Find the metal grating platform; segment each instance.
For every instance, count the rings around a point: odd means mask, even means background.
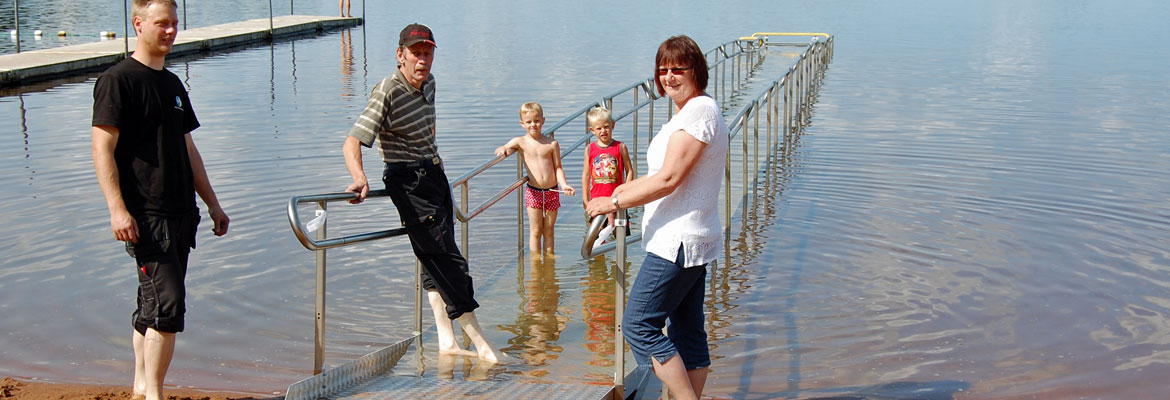
[[[533,399],[545,400],[566,399],[600,400],[616,398],[613,386],[606,385],[530,382],[486,376],[486,371],[448,366],[448,376],[424,375],[420,376],[404,371],[394,374],[393,369],[397,366],[402,366],[403,357],[413,352],[422,336],[416,336],[386,347],[291,385],[286,393],[285,400],[352,399]],[[630,376],[631,383],[641,380]],[[423,371],[413,371],[419,375]]]
[[[544,400],[567,399],[597,400],[610,398],[611,386],[564,384],[549,384],[527,383],[503,380],[471,381],[455,379],[442,379],[434,377],[414,377],[388,376],[375,379],[331,397],[335,399],[454,399],[458,398],[475,399],[539,399]]]

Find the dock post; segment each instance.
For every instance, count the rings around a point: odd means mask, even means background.
[[[123,58],[128,57],[129,53],[128,48],[128,44],[130,20],[128,10],[128,6],[125,0],[123,1],[124,15],[124,20],[123,27],[124,33],[123,37],[124,45],[124,49]]]
[[[21,43],[20,32],[19,9],[19,0],[13,0],[14,4],[14,17],[16,36],[15,38],[16,42],[16,52],[19,53],[21,52],[20,41]]]

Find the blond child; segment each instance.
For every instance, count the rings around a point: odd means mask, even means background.
[[[624,143],[613,139],[613,131],[615,124],[611,111],[603,107],[594,107],[586,114],[586,120],[589,130],[596,136],[596,141],[589,144],[586,151],[582,176],[583,200],[587,204],[591,198],[611,196],[615,188],[623,183],[634,179],[634,172],[627,148]],[[606,241],[614,230],[615,213],[609,213],[608,224],[599,234],[593,246],[597,247]]]
[[[521,125],[526,131],[526,135],[515,137],[494,151],[496,155],[507,155],[519,151],[523,154],[525,166],[528,173],[528,182],[525,189],[525,202],[530,224],[530,251],[543,251],[550,254],[554,252],[554,226],[560,205],[559,194],[563,192],[571,196],[575,194],[575,189],[568,185],[562,168],[559,144],[556,140],[543,135],[542,128],[545,121],[541,105],[536,102],[530,102],[522,105],[519,112]]]

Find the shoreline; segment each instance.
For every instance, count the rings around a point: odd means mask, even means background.
[[[80,400],[84,399],[117,400],[133,400],[131,385],[101,384],[88,384],[24,380],[11,377],[3,377],[0,381],[0,399],[43,400]],[[168,400],[241,400],[284,399],[283,395],[268,397],[258,397],[254,394],[226,391],[172,388],[166,388],[164,394]]]

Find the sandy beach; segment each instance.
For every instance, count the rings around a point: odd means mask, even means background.
[[[129,400],[133,398],[130,385],[103,385],[60,383],[18,380],[10,377],[4,377],[0,382],[0,399],[43,400],[80,400],[84,399],[105,400]],[[165,394],[169,400],[228,400],[261,399],[252,395],[240,393],[209,391],[204,391],[193,389],[166,389]],[[268,399],[283,399],[282,395]]]

